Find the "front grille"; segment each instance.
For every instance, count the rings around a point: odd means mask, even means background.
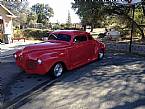
[[[35,69],[37,66],[37,61],[33,60],[28,60],[26,64],[28,69]]]
[[[17,56],[17,60],[20,62],[23,62],[23,58],[24,57],[20,56],[18,58]]]

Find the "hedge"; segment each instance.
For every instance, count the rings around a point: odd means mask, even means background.
[[[20,38],[25,37],[27,39],[33,39],[40,40],[45,37],[49,37],[48,36],[51,31],[44,29],[45,30],[39,29],[27,29],[23,30],[17,29],[15,30],[14,31],[14,38]]]
[[[37,29],[27,29],[23,30],[23,35],[24,37],[29,39],[30,38],[36,39],[39,40],[45,37],[49,37],[48,36],[51,31],[47,30]]]

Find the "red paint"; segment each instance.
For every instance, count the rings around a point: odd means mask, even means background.
[[[98,52],[101,48],[102,49],[105,51],[105,45],[102,43],[96,40],[94,40],[90,34],[86,32],[73,30],[63,30],[59,31],[55,31],[51,33],[56,35],[58,34],[62,34],[69,35],[70,37],[70,41],[51,40],[50,40],[47,42],[36,44],[29,46],[28,46],[23,49],[16,52],[16,64],[28,73],[33,74],[46,74],[55,63],[59,62],[63,62],[68,70],[71,70],[75,68],[85,64],[98,58]],[[77,43],[73,41],[81,37],[83,36],[87,37],[87,40]],[[38,62],[38,58],[40,62],[39,64]],[[92,39],[93,40],[88,40],[90,39]]]

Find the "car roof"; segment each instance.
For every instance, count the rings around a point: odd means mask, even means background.
[[[57,31],[53,31],[52,33],[57,34],[62,34],[73,35],[77,35],[80,34],[78,35],[83,34],[88,34],[89,36],[90,33],[84,31],[78,30],[55,30]]]

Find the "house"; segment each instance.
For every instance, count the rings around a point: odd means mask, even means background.
[[[11,39],[13,35],[13,28],[12,19],[17,17],[12,13],[4,6],[1,4],[0,5],[0,41],[2,41],[7,44],[11,42]]]

